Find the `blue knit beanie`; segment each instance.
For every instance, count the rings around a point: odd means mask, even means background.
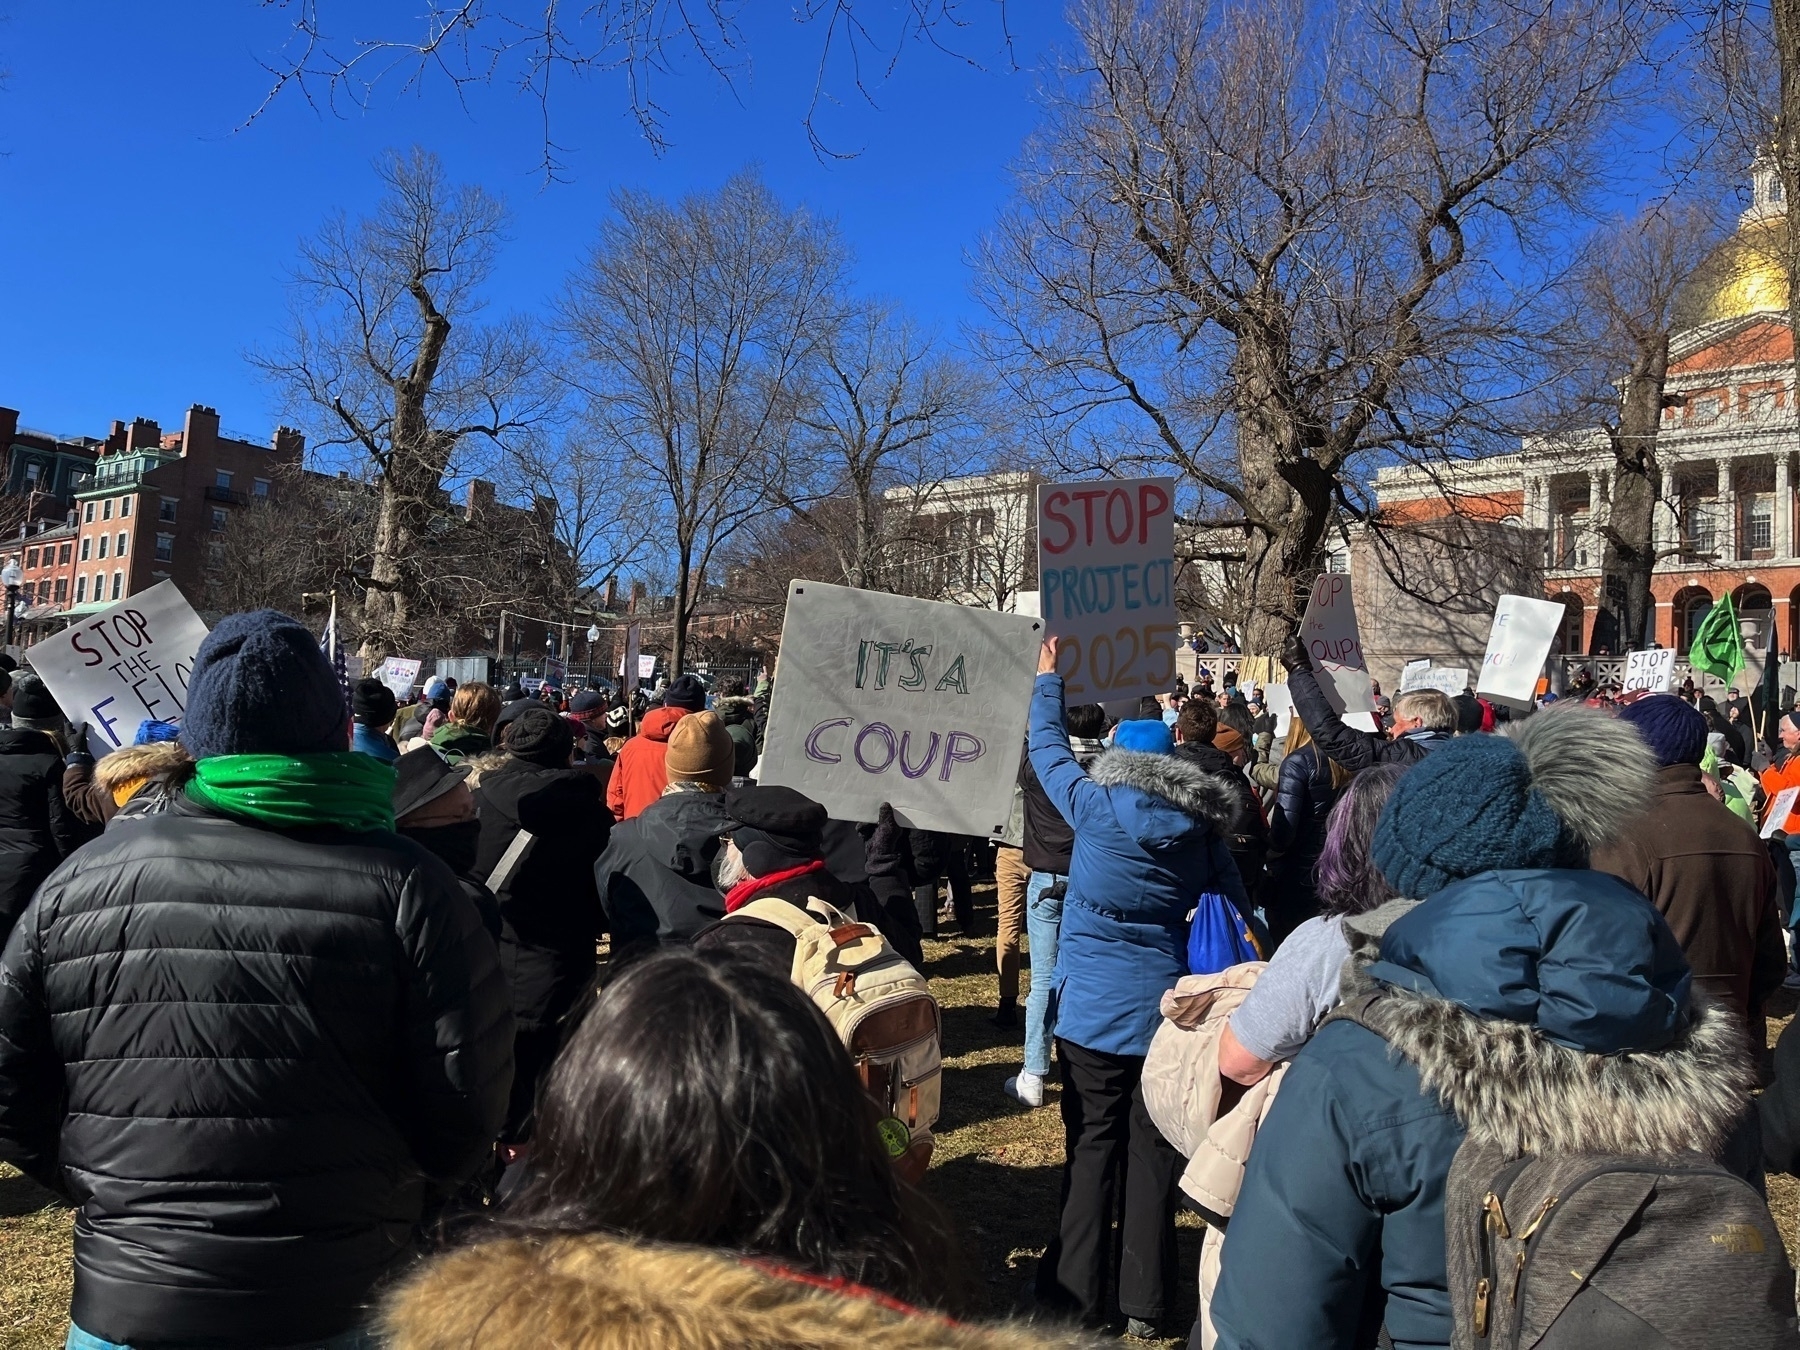
[[[1512,740],[1496,736],[1459,737],[1413,765],[1400,780],[1379,817],[1369,854],[1398,896],[1423,900],[1454,881],[1489,870],[1556,866],[1564,826],[1541,792],[1533,788],[1528,763]]]
[[[1169,754],[1173,749],[1172,731],[1159,717],[1155,719],[1141,718],[1123,721],[1117,724],[1113,736],[1113,746],[1121,749],[1148,753]]]
[[[297,621],[270,608],[224,617],[200,646],[189,679],[180,740],[196,760],[236,754],[303,754],[347,751],[349,713],[342,687],[313,634]]]
[[[1631,724],[1656,756],[1660,765],[1699,764],[1706,750],[1708,724],[1703,714],[1672,694],[1655,692],[1620,708],[1618,719]]]

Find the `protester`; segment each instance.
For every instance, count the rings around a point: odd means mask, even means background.
[[[396,739],[400,744],[423,737],[428,740],[449,715],[452,692],[451,684],[442,677],[434,676],[423,687],[420,703],[408,710],[405,717],[396,716],[399,731]]]
[[[1288,687],[1295,716],[1304,722],[1313,739],[1328,757],[1352,773],[1379,762],[1413,763],[1449,741],[1458,723],[1450,700],[1437,690],[1412,690],[1393,699],[1393,719],[1384,736],[1347,727],[1331,705],[1318,682],[1303,640],[1295,633],[1283,648],[1280,657],[1289,674]]]
[[[471,772],[468,766],[452,766],[427,745],[400,756],[395,762],[396,780],[393,795],[396,832],[440,858],[453,873],[463,893],[475,907],[491,937],[498,941],[503,930],[497,898],[475,874],[481,832],[475,800],[467,782]]]
[[[963,936],[974,936],[976,932],[972,882],[968,869],[968,837],[943,832],[915,829],[909,834],[915,875],[914,902],[923,937],[937,939],[941,924],[954,921]],[[948,893],[946,906],[940,909],[939,898],[940,881]]]
[[[1781,749],[1779,758],[1760,774],[1760,782],[1771,803],[1787,787],[1800,787],[1800,712],[1790,711],[1778,718],[1777,731]],[[1800,798],[1795,798],[1793,808],[1775,828],[1788,837],[1800,835]]]
[[[659,798],[668,781],[664,761],[670,732],[682,718],[705,707],[705,687],[692,674],[684,674],[669,687],[663,707],[650,710],[641,720],[638,731],[619,752],[605,798],[615,820],[624,821],[634,817]]]
[[[713,709],[722,720],[735,746],[734,777],[749,778],[759,757],[755,727],[755,705],[740,683],[733,683],[723,687],[714,701]]]
[[[877,1131],[874,1111],[845,1050],[811,1002],[780,972],[717,956],[667,950],[634,966],[605,987],[547,1080],[531,1177],[481,1242],[438,1258],[397,1295],[384,1324],[395,1350],[455,1345],[736,1346],[1016,1346],[1067,1341],[1018,1333],[999,1339],[911,1312],[955,1302],[961,1286],[952,1239],[936,1213],[897,1178]]]
[[[1022,1072],[1004,1081],[1003,1092],[1033,1109],[1042,1105],[1044,1084],[1050,1070],[1055,1017],[1053,990],[1059,935],[1075,833],[1039,782],[1028,753],[1020,768],[1023,812],[1023,860],[1031,871],[1025,895],[1025,921],[1030,953],[1031,980],[1025,1006],[1025,1037]],[[1066,709],[1064,724],[1077,765],[1085,770],[1105,749],[1106,713],[1099,704],[1085,704]]]
[[[1244,910],[1249,907],[1224,838],[1237,812],[1229,791],[1215,779],[1172,755],[1173,739],[1161,720],[1126,720],[1115,729],[1113,746],[1084,770],[1076,760],[1064,727],[1063,681],[1056,673],[1057,642],[1044,643],[1028,719],[1031,765],[1051,802],[1075,831],[1056,969],[1057,1043],[1062,1070],[1065,1159],[1059,1232],[1038,1267],[1039,1301],[1071,1308],[1087,1326],[1110,1321],[1106,1295],[1116,1270],[1117,1301],[1131,1335],[1150,1335],[1166,1313],[1175,1250],[1173,1208],[1180,1157],[1155,1128],[1143,1106],[1139,1077],[1159,1016],[1160,997],[1184,974],[1188,915],[1203,892],[1220,893]],[[1123,1206],[1119,1252],[1112,1252],[1111,1228],[1122,1188]]]
[[[1017,1027],[1020,960],[1020,940],[1025,930],[1025,911],[1031,871],[1024,858],[1024,808],[1022,788],[1015,782],[1007,825],[1002,836],[995,840],[994,864],[997,912],[995,949],[998,983],[997,1006],[991,1021],[1006,1031]],[[1022,752],[1022,771],[1029,758]]]
[[[391,763],[399,759],[399,750],[388,731],[396,717],[397,701],[392,691],[378,679],[365,678],[354,682],[351,691],[351,706],[354,722],[352,749],[371,756],[385,763]]]
[[[610,970],[616,970],[661,945],[684,942],[725,915],[724,898],[715,880],[722,841],[735,825],[720,800],[733,775],[736,747],[716,713],[702,712],[683,718],[670,733],[665,764],[669,777],[662,796],[637,815],[614,826],[605,850],[594,864],[595,882],[611,937]]]
[[[1174,727],[1175,755],[1219,780],[1230,792],[1239,813],[1227,836],[1227,843],[1252,908],[1259,904],[1269,850],[1269,827],[1250,782],[1229,750],[1240,737],[1237,731],[1221,728],[1221,717],[1217,706],[1202,700],[1193,700],[1183,706]]]
[[[1667,921],[1689,962],[1696,985],[1736,1012],[1744,1022],[1753,1053],[1759,1054],[1766,1036],[1762,1002],[1785,978],[1788,957],[1782,935],[1787,908],[1786,898],[1778,896],[1768,852],[1756,833],[1704,790],[1699,767],[1708,735],[1705,717],[1671,694],[1651,694],[1619,709],[1618,719],[1634,727],[1660,765],[1648,809],[1607,845],[1594,850],[1592,867],[1621,878],[1649,898]]]
[[[1276,950],[1293,930],[1320,911],[1313,873],[1324,846],[1328,816],[1352,776],[1345,767],[1329,757],[1313,738],[1306,722],[1297,714],[1291,718],[1285,753],[1279,767],[1275,800],[1269,815],[1269,876],[1262,898],[1271,950]]]
[[[592,867],[607,844],[611,822],[601,803],[596,779],[571,767],[572,737],[562,717],[542,705],[524,710],[510,725],[504,762],[483,772],[475,792],[480,825],[475,874],[496,894],[502,918],[500,957],[510,990],[516,1023],[514,1076],[503,1138],[508,1145],[521,1145],[530,1134],[530,1115],[539,1081],[555,1055],[565,1018],[592,984],[597,967],[596,944],[605,927]]]
[[[452,764],[484,754],[493,748],[496,724],[501,708],[499,697],[489,685],[479,682],[469,682],[458,688],[452,698],[448,722],[429,737],[431,745]]]
[[[12,727],[0,730],[0,942],[5,937],[38,886],[60,862],[92,835],[92,825],[104,823],[97,813],[83,818],[68,806],[64,798],[65,750],[61,738],[68,723],[46,687],[34,675],[21,674],[12,682],[15,698]],[[77,758],[92,766],[83,749]]]
[[[1407,771],[1378,820],[1371,855],[1396,893],[1422,902],[1386,929],[1376,961],[1346,970],[1341,991],[1351,1015],[1326,1022],[1293,1060],[1251,1154],[1231,1224],[1212,1312],[1221,1347],[1351,1346],[1379,1326],[1396,1346],[1450,1346],[1453,1323],[1446,1258],[1445,1187],[1452,1160],[1464,1139],[1518,1153],[1716,1153],[1744,1109],[1752,1081],[1737,1017],[1694,997],[1680,948],[1655,908],[1619,879],[1585,868],[1588,851],[1617,837],[1648,804],[1656,765],[1634,730],[1604,715],[1575,709],[1532,718],[1503,736],[1462,737]]]
[[[129,808],[132,817],[163,810],[192,774],[192,761],[179,743],[179,724],[146,719],[140,723],[131,746],[119,748],[96,762],[85,747],[85,732],[77,736],[64,762],[62,793],[65,805],[78,819],[90,825],[105,826]]]
[[[38,888],[0,958],[0,1155],[76,1205],[71,1345],[360,1346],[357,1330],[372,1289],[404,1264],[427,1191],[456,1185],[480,1164],[500,1123],[510,1076],[511,1023],[493,943],[442,863],[392,832],[392,768],[352,751],[343,692],[313,633],[270,610],[224,617],[201,645],[189,675],[182,735],[197,774],[167,811],[111,832],[77,852]]]

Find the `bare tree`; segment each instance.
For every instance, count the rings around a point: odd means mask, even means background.
[[[658,503],[657,537],[666,542],[675,573],[671,667],[678,671],[685,656],[687,629],[715,559],[736,533],[779,500],[789,474],[789,441],[802,381],[820,336],[834,321],[841,254],[833,229],[802,211],[786,211],[757,177],[743,173],[716,191],[669,202],[640,193],[620,192],[593,254],[571,279],[560,310],[575,351],[571,380],[587,398],[590,433],[618,451],[621,472]]]
[[[488,447],[531,429],[548,415],[553,394],[536,344],[523,321],[474,322],[505,226],[503,206],[478,186],[451,184],[435,156],[416,150],[383,158],[376,170],[386,190],[373,213],[357,222],[335,215],[303,249],[292,281],[293,314],[286,346],[251,358],[282,390],[309,430],[314,449],[343,451],[378,474],[380,503],[365,599],[363,654],[368,659],[406,649],[433,607],[423,602],[434,578],[429,558],[432,521],[447,507],[446,478],[466,473],[473,442]]]
[[[1602,543],[1602,605],[1615,596],[1625,612],[1616,616],[1623,646],[1642,646],[1653,636],[1652,572],[1659,559],[1677,550],[1659,549],[1656,530],[1657,506],[1671,503],[1659,443],[1678,297],[1717,239],[1709,213],[1675,200],[1599,229],[1572,271],[1568,295],[1570,324],[1563,346],[1571,357],[1569,393],[1564,415],[1565,433],[1585,440],[1599,433],[1611,451],[1608,501],[1590,506]]]
[[[269,495],[254,497],[232,514],[226,532],[211,545],[204,576],[203,608],[223,614],[269,607],[297,615],[307,609],[306,595],[342,589],[346,601],[360,595],[360,580],[368,572],[368,550],[376,498],[366,485],[330,478],[295,467],[274,469]],[[354,613],[339,616],[354,630]]]
[[[651,534],[654,504],[613,443],[566,432],[558,436],[536,434],[512,439],[498,471],[499,483],[510,497],[551,504],[549,510],[533,513],[548,537],[532,540],[536,553],[563,560],[556,573],[562,590],[551,602],[569,613],[595,585],[641,559]]]
[[[1383,456],[1452,454],[1510,392],[1528,333],[1520,331],[1550,268],[1545,256],[1591,184],[1651,17],[1637,0],[1367,0],[1343,4],[1210,5],[1200,0],[1078,0],[1071,17],[1080,42],[1024,162],[1019,200],[986,251],[993,304],[1004,326],[995,344],[1030,407],[1083,436],[1106,459],[1173,465],[1196,492],[1199,517],[1243,534],[1242,578],[1253,599],[1244,637],[1248,651],[1271,653],[1294,621],[1332,521],[1344,513],[1370,519],[1365,479]]]
[[[866,589],[887,589],[892,548],[907,538],[932,486],[968,466],[971,442],[981,429],[983,396],[977,376],[893,305],[879,300],[854,303],[820,341],[815,365],[796,414],[797,480],[776,497],[825,543],[845,584]]]
[[[738,21],[742,0],[599,0],[573,7],[558,0],[431,0],[417,16],[384,20],[348,0],[293,0],[290,36],[280,52],[264,65],[272,83],[254,119],[290,89],[315,107],[366,107],[377,86],[388,82],[409,90],[439,79],[463,95],[471,86],[510,81],[526,92],[541,109],[543,172],[552,176],[560,169],[552,127],[553,86],[609,70],[624,76],[629,106],[644,135],[659,151],[666,147],[665,112],[653,91],[683,57],[691,57],[733,89],[749,67],[748,43]],[[909,47],[921,43],[974,65],[964,42],[978,25],[996,30],[1000,51],[1010,63],[1011,40],[1006,23],[1007,0],[913,0],[873,5],[867,0],[801,0],[790,9],[792,19],[819,32],[820,49],[804,126],[817,155],[834,155],[816,128],[820,104],[832,102],[837,68],[866,102]]]

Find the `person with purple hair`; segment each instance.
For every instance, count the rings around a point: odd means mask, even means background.
[[[1280,1062],[1296,1054],[1338,1000],[1340,973],[1351,948],[1345,920],[1365,915],[1358,929],[1369,932],[1368,921],[1395,896],[1370,858],[1369,849],[1382,808],[1409,765],[1388,763],[1371,767],[1354,776],[1330,813],[1313,877],[1322,912],[1298,925],[1286,938],[1222,1032],[1219,1054],[1220,1073],[1244,1086],[1260,1081]],[[1398,915],[1398,908],[1381,916],[1380,927]]]

